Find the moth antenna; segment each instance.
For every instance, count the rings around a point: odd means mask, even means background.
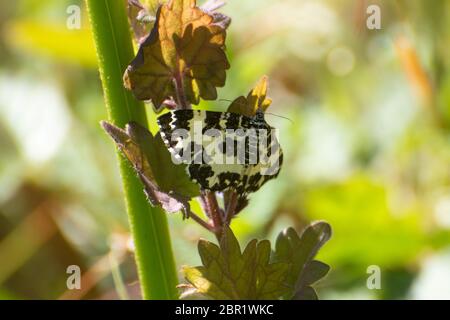
[[[276,114],[270,113],[265,112],[265,114],[274,116],[290,121],[293,125],[294,123],[294,121],[289,118],[282,116]]]

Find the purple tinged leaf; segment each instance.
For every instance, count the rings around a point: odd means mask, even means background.
[[[201,7],[201,9],[207,12],[212,12],[217,10],[225,6],[226,2],[227,1],[221,0],[208,0],[208,1],[204,3]]]
[[[153,137],[147,129],[134,122],[127,124],[126,129],[124,130],[106,122],[100,124],[116,143],[118,147],[130,162],[144,185],[144,191],[150,203],[154,206],[161,206],[166,212],[171,213],[182,211],[187,218],[190,211],[189,200],[199,194],[198,186],[191,182],[184,169],[183,166],[177,166],[171,161],[171,157],[159,136]]]
[[[154,23],[156,19],[155,17],[151,15],[147,8],[141,4],[139,0],[128,0],[127,4],[128,14],[128,18],[134,34],[137,43],[141,43],[147,36],[152,28]]]

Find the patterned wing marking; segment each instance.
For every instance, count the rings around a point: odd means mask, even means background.
[[[161,137],[171,153],[176,159],[182,157],[186,152],[190,154],[190,160],[183,162],[187,165],[187,172],[192,180],[198,183],[202,189],[214,191],[223,191],[233,188],[244,197],[248,194],[257,190],[268,181],[274,178],[278,175],[282,162],[282,153],[277,139],[272,137],[271,127],[264,121],[233,113],[227,113],[197,110],[177,110],[163,115],[158,118],[158,124],[161,130]],[[271,162],[276,164],[272,170],[271,175],[261,175],[262,166],[259,151],[259,139],[251,139],[237,135],[226,135],[227,130],[239,130],[237,129],[250,130],[263,129],[267,131],[267,149],[263,156]],[[209,129],[214,129],[223,135],[216,137],[209,137],[211,141],[207,142],[195,140],[195,134],[206,135]],[[178,129],[183,129],[189,135],[185,137],[174,136],[174,132]],[[213,154],[219,156],[223,161],[218,163],[212,162]],[[245,146],[244,158],[239,150],[238,145]],[[211,154],[211,150],[216,151]]]

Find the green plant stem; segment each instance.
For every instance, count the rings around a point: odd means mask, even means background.
[[[119,153],[119,162],[131,232],[134,240],[135,250],[135,257],[140,281],[142,294],[144,299],[177,299],[177,275],[171,245],[169,230],[165,213],[158,209],[150,207],[143,192],[143,186],[130,166]],[[125,69],[134,56],[133,48],[126,14],[125,1],[121,0],[86,0],[99,62],[99,67],[109,120],[115,125],[121,127],[131,121],[135,121],[147,127],[147,120],[144,106],[125,90],[122,83],[122,75]]]

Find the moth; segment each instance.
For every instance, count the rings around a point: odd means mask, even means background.
[[[185,163],[187,172],[191,180],[199,184],[201,189],[216,192],[222,192],[232,189],[236,191],[242,199],[249,194],[258,190],[268,181],[277,177],[280,171],[283,159],[283,154],[276,135],[276,131],[266,122],[263,111],[258,110],[254,117],[248,117],[237,113],[196,110],[175,110],[160,116],[157,120],[160,130],[161,137],[172,156],[172,160],[178,164]]]

